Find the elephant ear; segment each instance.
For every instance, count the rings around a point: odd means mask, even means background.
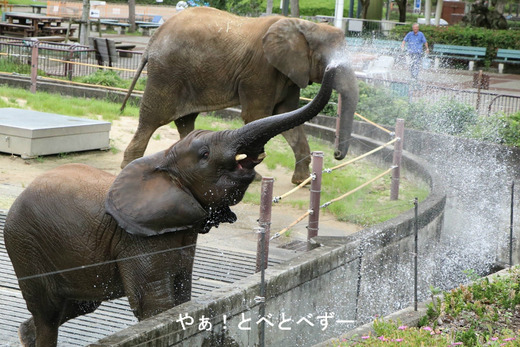
[[[160,168],[165,159],[165,152],[161,152],[154,155],[137,159],[126,166],[116,178],[109,190],[105,204],[106,211],[118,222],[119,226],[131,234],[142,236],[151,236],[193,228],[199,228],[206,223],[207,213],[188,190],[184,189],[171,178],[168,173]]]
[[[309,45],[302,30],[302,23],[297,19],[282,19],[271,25],[263,38],[263,47],[265,55],[270,64],[287,76],[300,88],[306,88],[309,82],[311,69],[310,52]]]

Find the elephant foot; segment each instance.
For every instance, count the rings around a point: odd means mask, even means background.
[[[20,341],[23,347],[35,347],[36,343],[36,338],[34,321],[32,317],[21,324],[19,329],[18,332]]]
[[[122,168],[120,169],[124,169],[129,163],[129,161],[125,160],[124,159],[121,163],[120,167]]]
[[[308,173],[305,175],[300,174],[296,173],[294,173],[292,177],[292,178],[291,182],[296,185],[298,185],[300,184],[308,178],[310,174]],[[307,184],[309,184],[308,182]]]

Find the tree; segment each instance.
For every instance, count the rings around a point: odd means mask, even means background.
[[[360,0],[360,1],[362,8],[361,17],[362,19],[366,19],[368,10],[370,4],[370,0]],[[352,1],[354,0],[350,0]]]
[[[300,14],[299,7],[299,0],[290,0],[291,16],[297,18],[299,18]]]
[[[136,28],[135,19],[135,0],[128,0],[129,10],[129,22],[130,26],[129,28],[129,32],[135,32]]]
[[[397,2],[399,13],[399,22],[406,22],[406,14],[407,0],[395,0],[396,4]]]

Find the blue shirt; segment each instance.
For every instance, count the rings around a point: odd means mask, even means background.
[[[424,35],[421,31],[418,31],[416,35],[413,31],[411,31],[405,36],[404,41],[408,43],[407,44],[408,52],[412,54],[415,53],[422,53],[423,48],[423,44],[427,42],[427,41]]]

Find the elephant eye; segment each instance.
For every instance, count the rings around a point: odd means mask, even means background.
[[[208,150],[204,150],[202,151],[201,151],[200,155],[201,159],[205,159],[209,158],[209,154],[210,154]]]

